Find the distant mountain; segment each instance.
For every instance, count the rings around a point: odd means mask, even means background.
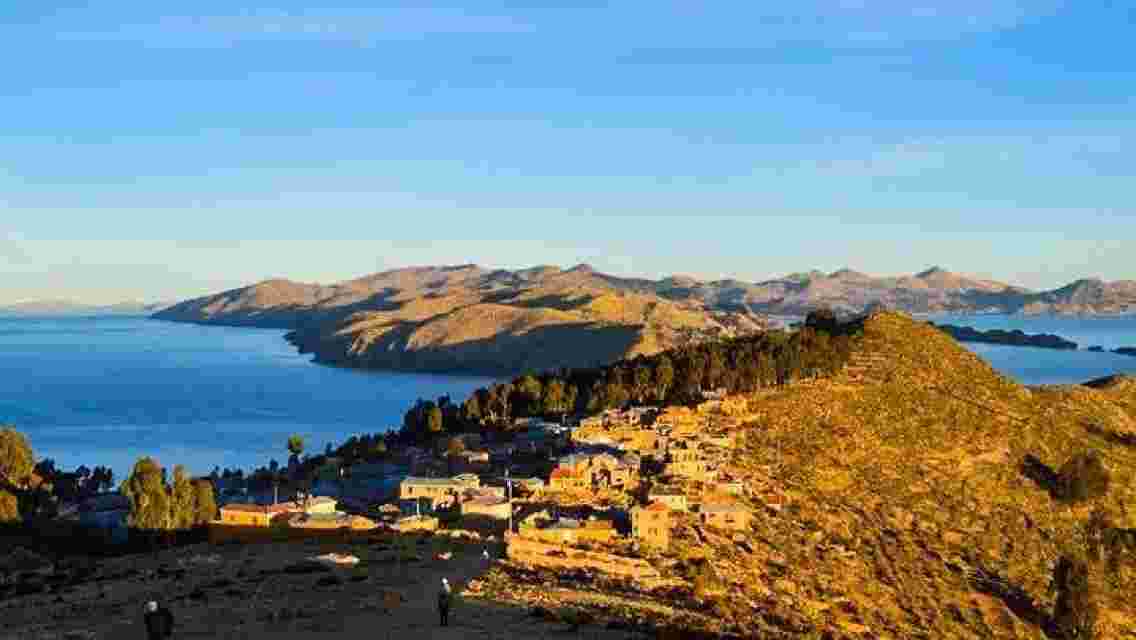
[[[313,353],[320,361],[351,366],[404,370],[496,373],[592,366],[639,354],[648,354],[710,337],[751,332],[762,327],[755,315],[714,309],[692,296],[666,297],[658,293],[659,283],[605,275],[584,264],[566,270],[545,266],[515,271],[485,269],[475,265],[399,269],[327,286],[274,280],[177,304],[156,314],[156,318],[174,321],[293,329],[288,338],[303,352]]]
[[[1055,290],[1027,296],[1022,308],[1023,312],[1032,314],[1053,313],[1082,313],[1086,314],[1115,313],[1130,313],[1136,311],[1136,281],[1131,280],[1125,281],[1107,282],[1097,279],[1082,279]]]
[[[1039,292],[934,267],[909,276],[879,277],[844,268],[831,273],[812,271],[754,283],[730,279],[706,281],[680,274],[657,280],[615,277],[581,264],[569,269],[543,265],[515,271],[461,265],[398,269],[330,285],[273,280],[176,304],[154,315],[171,321],[287,329],[296,346],[327,362],[392,369],[506,371],[588,365],[666,348],[711,335],[742,333],[758,328],[767,316],[800,316],[823,306],[848,314],[886,307],[916,313],[1136,313],[1136,282],[1079,281],[1053,291]]]
[[[0,304],[0,315],[21,315],[28,316],[32,315],[47,316],[72,315],[150,315],[167,307],[170,303],[155,303],[125,302],[109,305],[91,305],[68,300],[36,300],[7,304]]]

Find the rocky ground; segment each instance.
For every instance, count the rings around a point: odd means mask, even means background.
[[[286,543],[237,546],[196,545],[162,552],[84,563],[66,562],[40,576],[23,575],[0,596],[0,638],[16,640],[87,638],[122,640],[145,637],[141,611],[146,600],[157,599],[167,604],[176,617],[176,638],[242,639],[341,638],[393,639],[412,638],[466,638],[505,639],[550,638],[624,639],[648,637],[630,630],[612,628],[529,608],[494,603],[472,594],[457,597],[449,628],[440,628],[436,611],[436,597],[442,577],[447,577],[460,595],[471,581],[489,571],[491,563],[482,558],[484,546],[423,537],[420,541],[357,543]],[[307,559],[329,552],[353,554],[362,560],[356,568],[318,567]],[[437,553],[452,553],[450,560],[437,560]],[[497,556],[502,549],[489,548]]]

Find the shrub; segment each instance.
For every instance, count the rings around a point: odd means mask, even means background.
[[[1090,579],[1090,569],[1085,560],[1065,555],[1060,559],[1055,569],[1054,580],[1057,596],[1053,618],[1054,625],[1061,637],[1067,640],[1088,640],[1093,639],[1097,616],[1097,607]]]
[[[1072,456],[1061,468],[1058,474],[1059,487],[1061,498],[1066,501],[1075,502],[1084,501],[1105,495],[1108,491],[1110,483],[1110,473],[1104,465],[1099,453],[1095,451],[1089,451]]]

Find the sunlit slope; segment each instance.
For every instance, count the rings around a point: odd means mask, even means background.
[[[754,624],[780,629],[809,629],[897,638],[1039,637],[1054,598],[1049,589],[1053,561],[1080,539],[1090,509],[1096,507],[1118,516],[1117,526],[1136,526],[1126,514],[1136,503],[1132,488],[1136,449],[1124,440],[1136,418],[1132,381],[1120,379],[1098,390],[1085,387],[1029,390],[1007,379],[944,334],[900,314],[885,313],[865,320],[862,340],[847,373],[837,379],[803,384],[755,396],[744,445],[733,465],[760,497],[757,532],[749,537],[752,554],[727,543],[711,546],[727,575],[735,575],[749,604],[763,611]],[[1098,449],[1112,473],[1112,490],[1104,499],[1067,507],[1022,472],[1027,455],[1055,469],[1078,451]],[[1105,596],[1105,622],[1136,632],[1132,594],[1136,592],[1132,569],[1123,567]],[[760,502],[787,504],[777,513]],[[743,605],[729,615],[751,615]]]

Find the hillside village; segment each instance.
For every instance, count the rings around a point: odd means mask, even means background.
[[[285,500],[248,491],[248,480],[234,475],[217,478],[218,516],[208,524],[209,539],[217,548],[304,539],[335,543],[404,538],[460,540],[492,553],[492,563],[463,586],[465,599],[618,624],[655,625],[743,637],[967,638],[1058,638],[1067,624],[1092,625],[1104,639],[1136,633],[1136,607],[1129,596],[1136,588],[1136,448],[1136,384],[1120,377],[1077,387],[1027,388],[1010,381],[936,329],[899,313],[881,312],[859,319],[850,357],[841,369],[747,392],[703,391],[697,401],[667,406],[628,405],[574,418],[567,415],[513,418],[506,429],[454,434],[396,447],[371,460],[331,454],[309,458],[311,485]],[[1091,616],[1066,601],[1068,566],[1083,567],[1092,593]],[[1093,488],[1074,495],[1062,487],[1078,483],[1077,468],[1093,472]]]
[[[743,486],[722,465],[736,444],[736,430],[744,403],[729,399],[709,399],[696,407],[613,409],[570,425],[518,418],[511,441],[489,443],[476,433],[448,439],[446,451],[409,447],[395,453],[387,463],[344,466],[336,458],[324,459],[311,498],[266,504],[246,503],[231,482],[222,482],[219,517],[210,524],[211,540],[255,537],[257,528],[268,534],[283,527],[299,531],[327,529],[410,531],[457,529],[488,537],[546,541],[566,545],[589,544],[667,550],[673,519],[690,515],[708,526],[727,530],[744,529],[750,517]],[[394,490],[386,498],[373,501],[351,497],[357,490],[386,485]],[[341,497],[343,507],[357,512],[339,511]],[[391,478],[401,478],[391,488]]]

